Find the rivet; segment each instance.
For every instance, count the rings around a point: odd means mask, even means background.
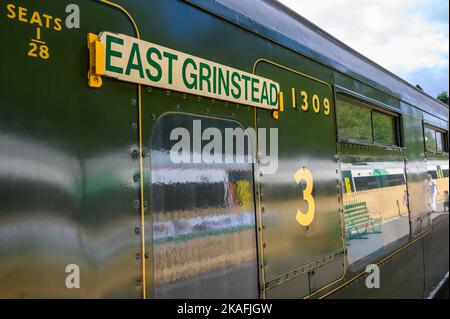
[[[140,231],[139,227],[136,227],[134,230],[135,235],[138,235],[136,236],[140,235]]]
[[[148,87],[147,90],[148,93],[151,93],[152,91],[152,87]]]
[[[135,174],[133,177],[133,181],[137,183],[139,180],[140,175],[139,174]]]
[[[181,109],[181,105],[179,104],[177,104],[176,107],[177,109]]]
[[[170,96],[171,92],[167,90],[166,92],[166,96]]]
[[[136,280],[136,285],[138,288],[141,284],[141,281],[140,280]]]
[[[135,258],[137,260],[141,259],[140,258],[140,253],[136,253]]]
[[[263,212],[265,212],[265,207],[263,205],[261,208],[261,212],[265,213]]]
[[[131,126],[133,130],[136,130],[138,127],[136,123],[132,123]]]
[[[209,108],[206,108],[206,113],[208,113],[209,115],[210,112]]]
[[[135,200],[133,203],[133,207],[136,208],[140,207],[139,206],[139,200]]]
[[[212,99],[211,102],[213,104],[215,104],[215,99]]]
[[[148,259],[149,258],[149,254],[147,251],[145,254],[145,259]]]
[[[133,159],[137,159],[139,155],[139,154],[138,150],[134,150],[131,152],[131,156]]]
[[[153,113],[151,114],[152,120],[156,120],[156,114]]]
[[[136,99],[133,98],[131,101],[132,105],[135,106],[136,106],[137,102]]]
[[[182,96],[184,100],[185,99],[187,98],[187,94],[183,94]]]
[[[267,247],[267,243],[263,243],[263,248],[266,248]]]

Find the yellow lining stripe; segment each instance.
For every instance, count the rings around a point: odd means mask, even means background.
[[[133,18],[130,13],[121,6],[108,0],[99,0],[102,2],[109,5],[114,7],[118,9],[127,15],[127,16],[131,21],[135,30],[138,39],[141,39],[139,30]]]
[[[283,112],[284,110],[284,93],[281,91],[280,90],[279,97],[279,106],[278,110],[279,112]]]
[[[292,108],[296,109],[297,105],[296,104],[296,89],[294,88],[292,88]]]
[[[446,222],[448,222],[448,218],[447,220],[442,221],[431,229],[423,233],[418,237],[411,242],[405,245],[386,257],[381,260],[376,265],[380,265],[386,261],[407,248],[416,242],[429,234]],[[329,292],[319,297],[318,299],[322,299],[334,293],[347,285],[351,282],[359,278],[365,274],[367,273],[364,271],[357,275],[352,278]],[[308,295],[310,297],[326,288],[327,287],[321,288],[323,289],[318,290],[312,294]]]
[[[254,64],[253,70],[255,72],[257,64],[261,62],[265,62],[269,64],[271,64],[280,68],[288,71],[305,77],[318,82],[325,85],[329,88],[332,97],[333,95],[333,91],[331,87],[328,83],[324,81],[307,74],[300,72],[285,66],[264,58],[262,58],[257,60]]]
[[[138,115],[139,137],[139,144],[140,186],[140,202],[141,224],[141,255],[142,279],[143,299],[146,299],[146,274],[145,251],[145,231],[144,198],[143,169],[142,136],[142,109],[141,88],[141,84],[138,84]],[[121,6],[108,0],[100,0],[101,2],[109,5],[116,8],[125,14],[129,18],[132,23],[136,33],[137,38],[141,39],[140,33],[136,23],[130,13]]]

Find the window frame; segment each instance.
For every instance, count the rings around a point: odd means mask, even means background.
[[[399,117],[390,113],[384,112],[377,109],[372,109],[371,113],[372,117],[372,128],[373,134],[372,138],[374,143],[376,144],[388,146],[400,146],[400,140],[399,135],[400,137],[399,124]],[[379,114],[387,116],[393,121],[393,134],[394,144],[387,144],[376,141],[376,132],[375,127],[374,114]]]
[[[343,92],[336,92],[335,96],[336,104],[336,134],[338,142],[359,144],[393,148],[399,148],[404,149],[401,136],[401,114],[395,112],[390,108],[389,110],[382,108],[374,103],[369,102],[365,100]],[[338,100],[350,100],[346,102],[356,101],[354,106],[367,109],[370,111],[371,133],[371,140],[358,139],[350,137],[342,136],[339,134],[338,109]],[[386,115],[392,118],[394,123],[394,144],[386,144],[378,142],[375,139],[374,112],[375,113]]]
[[[424,122],[423,125],[423,139],[424,151],[429,153],[438,154],[448,154],[449,150],[448,139],[448,131],[445,130]],[[434,150],[428,148],[426,142],[426,137],[425,133],[426,129],[429,129],[433,131],[435,141],[436,141]],[[438,150],[437,135],[438,133],[441,134],[442,142],[442,150]]]

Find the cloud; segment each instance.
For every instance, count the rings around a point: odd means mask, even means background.
[[[434,96],[444,90],[448,90],[449,83],[448,74],[442,71],[448,70],[449,58],[448,5],[448,1],[436,0],[338,0],[278,0],[286,5],[348,45],[377,63],[402,77],[414,84],[418,83]],[[420,73],[428,74],[426,78],[419,78]]]

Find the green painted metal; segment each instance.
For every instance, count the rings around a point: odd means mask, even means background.
[[[139,189],[133,181],[133,175],[139,172],[138,162],[129,155],[137,146],[138,131],[132,128],[132,123],[137,123],[137,110],[132,100],[137,98],[135,85],[110,80],[99,90],[90,89],[87,85],[88,56],[85,38],[89,32],[97,33],[103,30],[133,34],[132,24],[122,13],[93,1],[12,1],[2,2],[0,41],[5,44],[0,53],[2,84],[0,88],[0,150],[1,158],[0,197],[0,243],[0,267],[1,297],[124,297],[141,298],[142,290],[136,284],[141,278],[140,265],[135,256],[140,250],[140,240],[134,229],[139,226],[139,213],[132,205],[139,197]],[[65,8],[70,3],[77,3],[82,14],[80,29],[68,29],[63,25],[61,32],[41,28],[41,39],[49,46],[50,58],[46,60],[27,56],[32,38],[36,38],[37,26],[7,18],[6,3],[26,8],[28,21],[34,11],[65,19]],[[65,283],[68,274],[65,270],[68,264],[76,264],[80,266],[81,280],[80,289],[67,289]]]
[[[324,112],[323,99],[333,100],[333,93],[328,83],[332,83],[332,75],[327,69],[301,58],[294,64],[284,64],[285,68],[263,61],[256,66],[256,74],[276,80],[284,94],[284,111],[279,113],[279,121],[274,121],[270,113],[257,110],[257,120],[260,127],[278,127],[279,168],[277,174],[261,176],[259,180],[262,189],[261,204],[264,209],[265,230],[263,234],[264,240],[267,244],[264,250],[265,269],[265,277],[268,281],[295,268],[343,247],[339,213],[338,166],[335,156],[336,151],[333,107],[327,116]],[[294,221],[298,209],[306,212],[309,206],[302,194],[302,187],[295,182],[294,176],[296,171],[304,167],[312,173],[314,184],[313,193],[316,211],[312,224],[305,227]],[[318,276],[323,278],[324,283],[330,283],[344,274],[343,259],[340,264],[324,266],[319,272],[303,275],[311,277]],[[306,112],[301,109],[302,99],[296,95],[297,109],[293,108],[292,88],[296,89],[297,95],[302,91],[307,92],[309,108]],[[313,94],[319,96],[321,107],[318,113],[314,111],[311,100]],[[306,296],[309,287],[299,285],[293,293]],[[275,293],[269,290],[268,295]],[[280,176],[285,177],[280,182]],[[306,74],[302,75],[295,72],[300,72]],[[332,271],[325,268],[332,267]],[[311,79],[305,75],[316,78]],[[297,277],[297,281],[303,280]]]
[[[260,296],[277,298],[319,297],[350,280],[356,273],[345,271],[345,257],[327,258],[344,247],[342,239],[339,162],[374,159],[405,161],[411,202],[411,238],[433,223],[425,217],[420,187],[426,171],[423,144],[422,122],[424,118],[441,125],[414,107],[369,85],[328,67],[186,2],[174,0],[118,1],[132,16],[144,40],[203,58],[278,81],[284,94],[284,110],[275,121],[270,112],[249,107],[142,86],[142,127],[139,122],[137,85],[104,78],[101,89],[90,89],[87,84],[88,56],[86,34],[108,31],[138,36],[128,16],[115,7],[97,0],[43,1],[8,0],[0,5],[2,82],[0,91],[0,297],[114,297],[141,298],[145,282],[147,297],[153,297],[153,263],[152,257],[151,166],[151,138],[156,121],[168,112],[178,112],[235,120],[245,127],[276,127],[279,131],[279,174],[262,176],[255,170],[255,206],[261,217],[258,226],[258,251]],[[401,114],[403,149],[335,143],[334,84],[388,106]],[[429,265],[437,265],[443,254],[436,234],[425,240],[427,250],[424,256],[414,243],[411,259],[404,257],[387,263],[384,272],[394,286],[375,292],[363,287],[337,290],[332,297],[424,296],[417,292],[423,285],[423,259]],[[49,47],[50,59],[28,57],[31,39],[36,37],[36,26],[7,17],[6,4],[25,7],[29,14],[36,10],[64,20],[68,3],[80,5],[81,25],[79,29],[41,30],[41,39]],[[295,184],[294,173],[305,165],[314,176],[315,219],[309,227],[299,225],[295,218],[298,209],[306,211],[308,206],[302,198],[302,185]],[[291,88],[296,88],[298,97],[303,90],[330,100],[330,115],[314,113],[311,103],[308,112],[301,111],[301,97],[297,101],[297,109],[292,108]],[[140,188],[136,175],[144,177],[145,223],[145,256],[141,255]],[[67,264],[80,265],[81,283],[80,289],[67,289],[65,285]],[[327,259],[321,267],[291,277],[291,272],[313,261]],[[143,138],[143,172],[136,153],[139,149],[139,129]],[[370,260],[377,261],[404,243],[398,243]],[[426,285],[428,291],[442,269],[427,267],[436,271]],[[412,274],[408,281],[397,270],[405,267]],[[262,58],[291,69],[286,69],[269,62],[255,63]],[[287,275],[288,279],[278,285],[276,279]],[[145,258],[146,274],[141,267],[141,258]],[[438,234],[448,234],[448,229],[442,228]],[[439,154],[444,160],[449,154]]]

